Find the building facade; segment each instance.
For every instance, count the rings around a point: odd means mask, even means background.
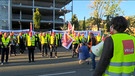
[[[48,29],[46,30],[53,29],[58,29],[65,24],[66,20],[65,22],[65,14],[71,12],[71,10],[68,10],[64,7],[68,4],[73,0],[0,0],[0,29],[10,29],[8,30],[15,29],[29,29],[30,22],[33,22],[33,15],[35,11],[36,8],[38,8],[41,15],[40,28],[41,29]],[[63,16],[62,18],[60,17]]]

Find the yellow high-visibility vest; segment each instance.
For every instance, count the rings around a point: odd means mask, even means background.
[[[47,35],[45,36],[41,36],[41,44],[47,43]]]
[[[97,42],[100,42],[101,40],[101,36],[96,36]]]
[[[20,43],[20,39],[18,38],[21,36],[17,36],[17,43]]]
[[[121,33],[119,34],[115,34],[111,36],[113,40],[114,51],[113,52],[113,56],[110,61],[110,63],[106,70],[104,74],[104,76],[134,76],[133,73],[135,74],[135,38],[132,36],[125,34],[121,34]]]
[[[10,40],[11,39],[7,37],[7,38],[2,37],[2,42],[6,48],[8,45]],[[3,48],[3,47],[2,46],[2,48]]]
[[[80,37],[76,36],[72,38],[74,39],[73,44],[79,44],[79,38]]]
[[[55,38],[54,36],[50,36],[50,44],[54,44]]]
[[[35,36],[29,37],[31,36],[27,36],[27,46],[35,46]]]

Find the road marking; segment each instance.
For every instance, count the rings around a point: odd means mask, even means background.
[[[41,76],[53,76],[60,75],[69,74],[76,73],[76,71],[69,71],[71,72],[66,72],[58,73],[50,74],[38,75]]]

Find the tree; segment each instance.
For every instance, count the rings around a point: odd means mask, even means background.
[[[33,18],[34,24],[35,25],[34,28],[39,29],[40,27],[41,14],[40,13],[38,8],[36,8],[36,12],[35,10]]]
[[[85,20],[85,16],[84,18],[83,25],[83,30],[86,30]]]
[[[131,35],[135,35],[134,33],[135,21],[135,16],[126,16],[125,18],[127,19],[129,27],[127,27],[129,28],[125,31]]]
[[[96,21],[98,29],[99,30],[100,25],[99,18],[103,19],[103,18],[106,14],[107,19],[110,18],[111,18],[119,14],[123,13],[124,12],[120,9],[119,4],[120,4],[122,0],[116,0],[118,1],[114,0],[94,0],[92,4],[91,3],[90,8],[93,10],[92,15],[92,16],[96,18]]]
[[[135,16],[126,16],[125,18],[127,19],[129,27],[135,27]]]
[[[67,26],[69,25],[65,24],[64,25],[64,26],[59,27],[63,30],[67,30],[68,29]]]
[[[78,19],[76,15],[77,14],[74,14],[71,19],[71,24],[74,25],[74,29],[77,30],[79,29],[79,24]]]
[[[83,30],[83,20],[79,20],[79,29],[77,30]]]
[[[97,25],[97,21],[96,23],[97,18],[93,17],[91,17],[87,19],[86,22],[86,28],[87,26],[89,30],[92,29],[93,26]],[[101,20],[103,19],[98,19],[99,22],[103,21]]]

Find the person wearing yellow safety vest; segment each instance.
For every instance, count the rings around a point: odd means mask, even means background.
[[[50,42],[49,44],[50,40],[50,36],[51,36],[50,32],[47,32],[48,44],[48,48],[50,51]]]
[[[50,43],[50,57],[51,59],[54,51],[55,54],[55,58],[59,58],[57,56],[57,52],[58,40],[57,35],[56,37],[54,32],[53,31],[50,37],[50,41],[49,39]]]
[[[86,39],[84,35],[85,34],[81,34],[80,38],[79,36],[80,43],[86,43]]]
[[[57,34],[58,40],[58,46],[61,46],[62,44],[61,40],[62,38],[62,34],[60,33]]]
[[[41,39],[42,33],[41,31],[38,35],[38,46],[41,53]]]
[[[90,38],[91,32],[88,32],[87,41],[87,43],[89,43],[91,38],[91,36]]]
[[[22,37],[22,33],[21,31],[17,37],[17,43],[19,46],[20,53],[23,54],[25,49],[25,43],[23,35]]]
[[[16,55],[16,37],[14,36],[14,32],[10,32],[10,33],[9,37],[11,42],[9,50],[10,56],[14,53],[15,57]]]
[[[5,64],[4,63],[4,59],[6,53],[6,57],[5,62],[8,63],[9,53],[9,48],[10,42],[10,38],[8,38],[7,33],[4,33],[4,36],[2,38],[2,42],[1,49],[2,47],[1,58],[1,65]]]
[[[96,59],[95,61],[96,56],[95,55],[92,51],[91,47],[96,45],[97,43],[97,42],[96,38],[92,32],[90,34],[90,39],[88,44],[87,42],[87,45],[89,49],[90,53],[89,51],[91,60],[92,68],[89,70],[94,70],[96,67]]]
[[[0,56],[1,54],[1,47],[2,41],[1,38],[2,40],[2,35],[3,35],[1,31],[0,33]]]
[[[117,16],[112,19],[110,28],[110,32],[112,35],[106,38],[104,42],[103,49],[103,51],[101,57],[95,70],[93,74],[93,76],[135,76],[135,39],[134,37],[129,35],[126,33],[124,33],[124,32],[128,26],[128,23],[126,19],[122,16]]]
[[[77,47],[79,43],[79,38],[76,34],[75,32],[73,35],[73,36],[72,49],[72,59],[75,55],[79,56],[78,55],[76,52]]]
[[[44,52],[46,57],[47,56],[48,56],[47,48],[48,46],[48,40],[47,33],[43,32],[41,38],[41,47],[42,57],[44,57]]]
[[[97,43],[100,43],[101,41],[101,36],[99,32],[98,35],[96,37]]]
[[[35,45],[35,40],[36,42],[35,37],[33,34],[32,36],[32,32],[29,32],[29,34],[26,39],[27,46],[28,50],[28,54],[29,62],[34,62],[34,55]]]
[[[38,47],[38,40],[39,40],[38,36],[38,32],[36,32],[34,36],[35,36],[36,41],[36,45],[34,46]]]

